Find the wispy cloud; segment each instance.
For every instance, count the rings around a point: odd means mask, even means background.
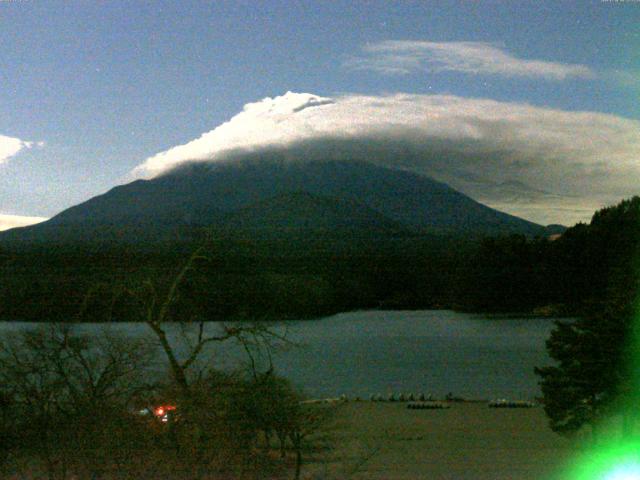
[[[616,84],[623,87],[635,90],[640,90],[640,70],[633,71],[617,70],[611,70],[603,74],[603,77]]]
[[[42,217],[22,216],[14,215],[0,214],[0,231],[8,230],[8,229],[36,224],[47,220],[47,217]]]
[[[35,146],[43,146],[44,142],[35,142],[25,141],[18,138],[0,135],[0,165],[8,161],[12,157],[19,153],[22,150],[31,148]]]
[[[423,70],[433,72],[453,71],[470,74],[497,75],[509,77],[526,77],[553,80],[563,80],[567,78],[593,78],[596,74],[585,65],[521,59],[514,56],[494,44],[482,42],[441,42],[389,40],[366,45],[362,50],[362,54],[348,59],[344,63],[345,67],[358,70],[368,70],[390,75],[407,74]]]
[[[237,160],[275,149],[291,160],[358,159],[392,167],[414,170],[443,181],[488,204],[542,223],[562,222],[569,223],[586,219],[596,208],[640,192],[640,121],[596,112],[574,112],[537,107],[527,104],[443,95],[396,94],[385,96],[348,95],[332,98],[290,92],[282,96],[247,104],[242,111],[225,123],[194,140],[149,157],[134,172],[136,176],[153,177],[189,161],[219,162]],[[527,184],[533,197],[505,201],[505,189],[515,183]]]

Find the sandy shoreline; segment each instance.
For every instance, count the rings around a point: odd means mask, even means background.
[[[324,461],[308,466],[307,473],[327,471],[351,473],[350,478],[372,479],[489,480],[530,480],[561,479],[564,467],[577,451],[576,444],[550,431],[542,408],[512,409],[489,409],[486,403],[453,402],[448,410],[410,410],[405,403],[362,402],[349,402],[340,408],[335,433],[336,447],[328,464]]]

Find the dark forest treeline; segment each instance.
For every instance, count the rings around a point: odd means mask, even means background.
[[[480,239],[432,235],[408,234],[384,236],[363,232],[332,233],[303,231],[210,235],[210,240],[159,244],[72,244],[16,246],[0,246],[0,318],[20,320],[71,320],[83,310],[85,318],[95,320],[130,320],[130,302],[124,292],[150,281],[160,286],[173,277],[193,251],[202,245],[202,256],[183,285],[175,314],[212,319],[298,318],[319,316],[347,310],[381,308],[395,309],[448,308],[478,312],[579,314],[633,273],[631,260],[640,240],[640,200],[639,196],[595,213],[590,224],[577,224],[555,240],[515,235]]]
[[[461,278],[460,306],[471,311],[546,311],[550,313],[577,315],[587,314],[607,299],[621,291],[635,288],[635,279],[638,274],[638,256],[640,245],[640,197],[634,197],[615,206],[605,208],[595,213],[589,224],[579,224],[567,230],[557,240],[541,239],[528,240],[523,237],[513,237],[484,240],[474,252],[470,268]]]
[[[94,320],[129,320],[127,298],[119,293],[126,289],[135,289],[151,279],[160,288],[172,279],[194,250],[201,247],[202,256],[183,285],[180,298],[192,315],[194,310],[209,319],[276,318],[311,317],[360,308],[396,307],[417,308],[444,305],[456,260],[450,250],[452,244],[465,245],[465,241],[441,237],[407,236],[393,238],[349,235],[317,235],[295,236],[288,233],[282,236],[274,235],[255,237],[237,235],[200,242],[145,245],[140,248],[134,245],[102,244],[99,249],[89,244],[69,244],[52,247],[32,245],[27,249],[5,249],[1,254],[0,317],[6,319],[37,320],[47,319],[61,321],[72,319],[84,308],[90,308]]]

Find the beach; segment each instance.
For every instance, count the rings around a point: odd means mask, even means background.
[[[528,480],[561,479],[564,468],[578,450],[575,443],[556,434],[549,429],[542,407],[506,409],[489,408],[486,402],[452,402],[449,409],[423,410],[408,409],[406,403],[361,401],[347,403],[339,407],[332,435],[335,443],[331,454],[317,456],[315,464],[306,466],[306,478],[406,479],[453,480]]]

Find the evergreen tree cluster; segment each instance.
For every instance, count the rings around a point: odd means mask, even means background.
[[[582,267],[582,271],[589,273],[591,300],[578,319],[571,322],[558,321],[547,343],[547,349],[555,365],[535,369],[540,377],[546,412],[553,430],[567,434],[572,433],[588,425],[595,430],[601,418],[616,413],[622,413],[625,435],[634,434],[637,415],[635,406],[640,398],[640,318],[638,308],[640,288],[640,197],[635,197],[616,206],[601,210],[595,214],[590,225],[575,228],[568,240],[580,242],[585,260],[591,255],[593,260],[588,267]]]

